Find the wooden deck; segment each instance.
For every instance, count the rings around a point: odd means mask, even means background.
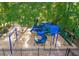
[[[25,29],[21,32],[19,31],[18,41],[17,39],[16,41],[15,32],[12,36],[12,42],[13,48],[38,48],[38,43],[37,45],[34,41],[34,38],[36,34],[32,33],[29,32],[31,31],[28,32],[26,27],[23,28]],[[58,41],[57,48],[69,48],[67,47],[72,48],[76,47],[75,46],[71,47],[73,46],[69,46],[67,42],[59,35],[58,36]],[[48,39],[47,40],[45,44],[45,45],[40,44],[40,46],[39,44],[40,48],[56,48],[54,44],[52,44],[52,36],[46,35]],[[1,38],[0,41],[0,48],[9,48],[9,41],[8,32],[6,36]],[[11,30],[11,29],[10,28],[10,30]],[[29,35],[29,33],[30,33],[30,34]],[[56,41],[56,38],[55,39]],[[51,45],[50,46],[50,44],[51,44]],[[28,46],[25,46],[26,45]]]
[[[72,45],[74,46],[69,46],[67,42],[63,39],[64,38],[59,35],[58,36],[58,42],[56,48],[54,44],[50,44],[52,43],[52,37],[48,35],[46,35],[48,39],[47,40],[45,44],[46,45],[39,44],[39,47],[38,44],[37,45],[34,41],[34,39],[36,35],[35,33],[30,33],[30,32],[27,27],[23,27],[21,30],[23,31],[18,31],[18,40],[16,40],[15,33],[12,35],[12,49],[13,49],[12,53],[13,51],[12,55],[17,56],[23,55],[24,57],[24,55],[27,56],[38,56],[38,55],[43,56],[47,56],[51,55],[49,56],[53,55],[51,56],[56,55],[57,56],[62,55],[60,56],[65,55],[67,47],[68,48],[76,48],[76,46]],[[9,37],[8,37],[10,32],[8,32],[8,33],[0,38],[0,55],[10,55],[10,50],[6,50],[6,49],[10,49],[9,42]],[[11,28],[8,30],[10,31],[13,29]],[[55,39],[56,41],[56,38]]]

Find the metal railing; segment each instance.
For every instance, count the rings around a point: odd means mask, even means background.
[[[12,49],[12,54],[10,53],[10,49],[0,49],[0,56],[79,56],[79,49],[69,49],[71,48],[63,49],[51,49],[53,48],[48,49],[44,48],[46,49],[40,48],[34,48],[30,49],[32,48],[28,49],[30,48],[26,49],[21,49],[23,48],[19,49]]]

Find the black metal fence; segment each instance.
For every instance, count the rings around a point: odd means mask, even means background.
[[[32,49],[12,49],[12,54],[10,53],[10,49],[0,49],[0,56],[79,56],[79,49],[68,49],[70,48],[64,49],[50,49],[52,48],[48,49],[39,48],[36,48]]]

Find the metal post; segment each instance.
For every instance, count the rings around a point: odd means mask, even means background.
[[[37,26],[38,21],[38,17],[35,17],[37,18],[33,21],[35,22],[34,25],[35,26]]]
[[[39,55],[39,43],[38,45],[38,57]]]
[[[56,38],[55,47],[56,47],[58,39],[58,32]]]
[[[22,47],[20,51],[21,53],[21,57],[22,55]]]
[[[66,50],[65,56],[67,56],[67,52],[68,48]]]
[[[9,39],[10,51],[12,55],[12,45],[11,38],[10,38],[14,32],[15,30],[16,37],[16,41],[18,39],[17,36],[17,29],[15,28],[13,32],[9,34]]]
[[[44,44],[44,51],[45,49],[45,42]]]
[[[70,52],[70,48],[67,48],[66,51],[65,56],[68,56]]]
[[[49,57],[51,54],[51,47],[49,51]]]
[[[52,44],[54,44],[55,35],[53,36],[52,37]]]
[[[12,46],[11,37],[10,39],[11,35],[9,35],[9,39],[10,51],[12,55]]]
[[[15,29],[15,33],[16,31],[15,35],[16,33],[16,40],[18,40],[17,34],[18,35],[16,27]]]
[[[4,57],[5,55],[5,53],[3,47],[2,49]]]

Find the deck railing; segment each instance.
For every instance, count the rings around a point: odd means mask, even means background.
[[[32,48],[28,49],[21,49],[23,48],[19,49],[12,49],[12,54],[10,53],[10,49],[6,49],[2,48],[4,49],[0,49],[0,56],[79,56],[79,49],[68,49],[70,48],[64,49],[51,49],[53,48],[48,49],[44,48],[46,49],[40,48],[34,48],[30,49]]]

